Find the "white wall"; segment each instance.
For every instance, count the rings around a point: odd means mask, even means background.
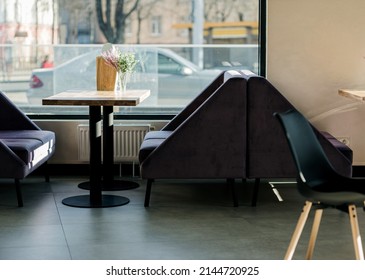
[[[350,145],[354,152],[354,165],[365,165],[365,103],[356,102],[338,95],[338,89],[365,89],[365,0],[268,0],[267,75],[268,79],[305,115],[309,118],[316,127],[322,130],[326,130],[337,137],[349,137]]]

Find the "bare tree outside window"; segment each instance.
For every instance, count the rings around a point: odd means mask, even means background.
[[[126,21],[137,8],[139,4],[140,0],[118,0],[115,6],[112,5],[113,1],[109,0],[101,1],[103,0],[95,0],[97,18],[100,29],[104,35],[108,42],[122,44],[125,42],[125,31]]]
[[[151,15],[151,10],[152,12],[154,5],[160,0],[150,0],[148,1],[144,1],[143,4],[141,2],[138,6],[137,11],[137,44],[140,44],[141,40],[141,24],[143,20],[149,18]]]
[[[237,21],[250,20],[257,20],[258,1],[248,0],[233,0],[229,1],[213,0],[204,0],[205,7],[204,16],[206,21],[211,22],[225,22],[232,19]]]
[[[228,3],[226,1],[210,0],[205,0],[204,2],[205,6],[205,10],[204,15],[206,21],[217,22],[224,22],[229,16],[234,8],[235,1],[232,1]]]

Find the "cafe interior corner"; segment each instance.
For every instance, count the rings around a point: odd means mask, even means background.
[[[297,245],[292,243],[300,225],[298,221],[303,209],[307,209],[306,198],[298,191],[297,176],[288,177],[275,176],[264,178],[229,176],[208,175],[204,179],[196,175],[184,177],[184,174],[205,174],[204,166],[199,171],[192,160],[200,151],[210,149],[203,145],[194,153],[180,153],[173,149],[172,139],[179,137],[184,128],[194,137],[185,137],[175,146],[186,148],[201,142],[197,137],[211,139],[218,135],[223,135],[217,142],[224,142],[224,134],[236,141],[229,129],[238,123],[225,124],[221,132],[215,131],[195,130],[206,112],[210,112],[210,119],[222,119],[221,124],[235,110],[220,110],[218,105],[223,106],[228,100],[213,95],[208,101],[200,103],[195,109],[199,117],[192,122],[188,119],[171,129],[174,118],[128,119],[121,122],[152,125],[156,138],[145,140],[144,152],[153,146],[156,157],[147,163],[114,164],[114,179],[132,182],[134,186],[123,189],[113,188],[102,192],[113,202],[114,197],[127,198],[127,202],[113,207],[75,207],[63,203],[66,198],[92,195],[94,184],[90,190],[78,187],[92,177],[88,164],[76,165],[78,137],[68,132],[88,123],[87,119],[77,120],[64,116],[59,119],[29,117],[41,130],[55,132],[55,145],[46,167],[42,166],[20,180],[22,205],[18,205],[14,179],[0,178],[0,260],[281,260],[285,259],[304,260],[309,257],[314,260],[351,260],[364,258],[363,245],[358,243],[359,236],[365,237],[365,214],[362,207],[357,208],[357,220],[349,218],[351,200],[339,195],[342,205],[320,204],[312,206],[324,212],[319,226],[317,211],[310,211]],[[279,93],[312,124],[316,131],[326,131],[352,151],[351,177],[365,176],[364,114],[365,108],[363,101],[338,94],[340,90],[365,91],[365,71],[364,0],[314,0],[300,1],[280,0],[261,1],[265,9],[264,32],[264,73],[258,74],[264,78],[257,82]],[[239,152],[226,144],[226,150],[209,150],[213,155],[205,168],[223,153],[229,154],[216,169],[217,174],[235,161]],[[248,116],[251,108],[238,97],[235,107],[242,102],[242,116]],[[246,78],[237,84],[248,88],[245,94],[250,95],[250,74],[244,74]],[[317,238],[313,241],[312,222],[319,227]],[[260,154],[260,160],[270,167],[270,160],[265,154]],[[237,86],[233,79],[225,81],[229,90]],[[253,121],[258,131],[266,124]],[[174,171],[166,177],[159,174],[171,169]],[[356,192],[361,198],[365,192],[356,187]],[[169,151],[167,155],[155,153],[164,149]],[[273,167],[284,170],[288,168],[284,165]],[[48,167],[49,180],[43,176]],[[243,137],[242,143],[247,141],[249,150],[250,140]],[[215,105],[209,105],[214,99],[218,100]],[[264,135],[268,140],[273,135]],[[303,144],[308,142],[303,135]],[[171,168],[175,163],[179,168]],[[346,193],[345,185],[341,191]]]

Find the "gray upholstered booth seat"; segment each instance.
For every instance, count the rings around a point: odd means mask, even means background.
[[[216,80],[212,82],[210,86],[204,91],[175,118],[176,121],[172,121],[161,130],[157,131],[151,131],[146,134],[143,142],[140,148],[139,157],[139,162],[143,162],[152,151],[156,148],[162,143],[164,139],[168,138],[174,131],[183,119],[183,116],[187,117],[189,113],[198,108],[210,95],[214,93],[214,90],[218,89],[219,86],[231,78],[241,78],[242,74],[241,72],[232,70],[224,72],[216,78]]]
[[[161,144],[167,137],[165,138],[144,138],[144,140],[141,145],[139,152],[139,162],[143,162],[157,147],[161,145]],[[159,134],[155,135],[155,134],[151,136],[159,136],[157,135]],[[147,132],[146,137],[148,137],[148,133]]]
[[[199,95],[160,131],[152,132],[147,134],[140,148],[139,159],[142,178],[148,179],[146,195],[145,206],[149,206],[149,197],[152,181],[158,179],[227,179],[231,187],[233,178],[245,178],[245,143],[246,139],[245,130],[246,116],[245,112],[246,102],[246,79],[239,72],[225,72],[220,75]]]
[[[11,178],[15,179],[15,183],[17,194],[18,206],[23,206],[23,202],[21,193],[19,180],[24,178],[47,161],[54,153],[55,149],[55,132],[42,130],[22,112],[0,91],[0,178]],[[48,173],[45,178],[48,180]]]
[[[174,118],[160,131],[148,132],[141,146],[139,157],[142,178],[147,179],[147,185],[145,206],[149,205],[152,180],[159,179],[225,178],[228,182],[232,183],[234,179],[255,179],[255,186],[251,205],[256,205],[259,186],[261,178],[295,178],[297,173],[288,145],[277,120],[273,116],[274,112],[283,112],[295,107],[266,79],[246,71],[236,76],[224,77],[226,73],[221,75],[204,91]],[[352,150],[327,132],[321,132],[314,128],[322,146],[335,169],[344,176],[352,176]]]
[[[54,132],[49,131],[35,130],[17,130],[13,131],[0,131],[0,140],[7,146],[26,164],[31,167],[35,165],[47,157],[54,147],[54,142],[55,136]]]
[[[160,131],[151,131],[146,134],[144,138],[144,140],[155,139],[165,139],[171,135],[172,131],[162,130]]]

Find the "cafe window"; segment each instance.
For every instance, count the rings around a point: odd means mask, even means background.
[[[260,5],[266,0],[226,0],[223,5],[217,0],[157,0],[141,0],[134,10],[128,13],[133,5],[124,7],[122,24],[124,32],[118,32],[117,26],[122,23],[115,21],[114,15],[116,11],[115,1],[111,1],[111,17],[107,18],[104,1],[99,14],[95,4],[88,1],[61,1],[58,6],[54,0],[17,1],[17,13],[22,13],[26,11],[26,15],[18,14],[16,23],[14,17],[3,17],[0,13],[0,89],[27,114],[35,116],[80,115],[87,114],[87,108],[42,107],[42,98],[67,90],[78,89],[96,89],[95,75],[96,71],[96,56],[100,55],[101,49],[105,42],[115,42],[123,50],[135,52],[140,62],[127,85],[129,89],[146,88],[151,90],[149,100],[134,108],[129,108],[127,113],[131,115],[152,115],[175,114],[203,90],[222,71],[232,69],[244,69],[260,74],[263,70],[260,65],[264,59],[259,53],[264,53],[260,38]],[[0,2],[0,11],[14,11],[14,0],[5,0]],[[88,28],[87,32],[80,32],[80,21]],[[202,24],[202,31],[196,28],[199,19]],[[52,65],[48,68],[42,68],[42,65]],[[203,7],[202,11],[196,13],[199,7]],[[106,25],[101,28],[102,19]],[[201,2],[202,6],[192,4]],[[196,52],[201,54],[197,60]],[[195,38],[201,38],[198,44]]]

